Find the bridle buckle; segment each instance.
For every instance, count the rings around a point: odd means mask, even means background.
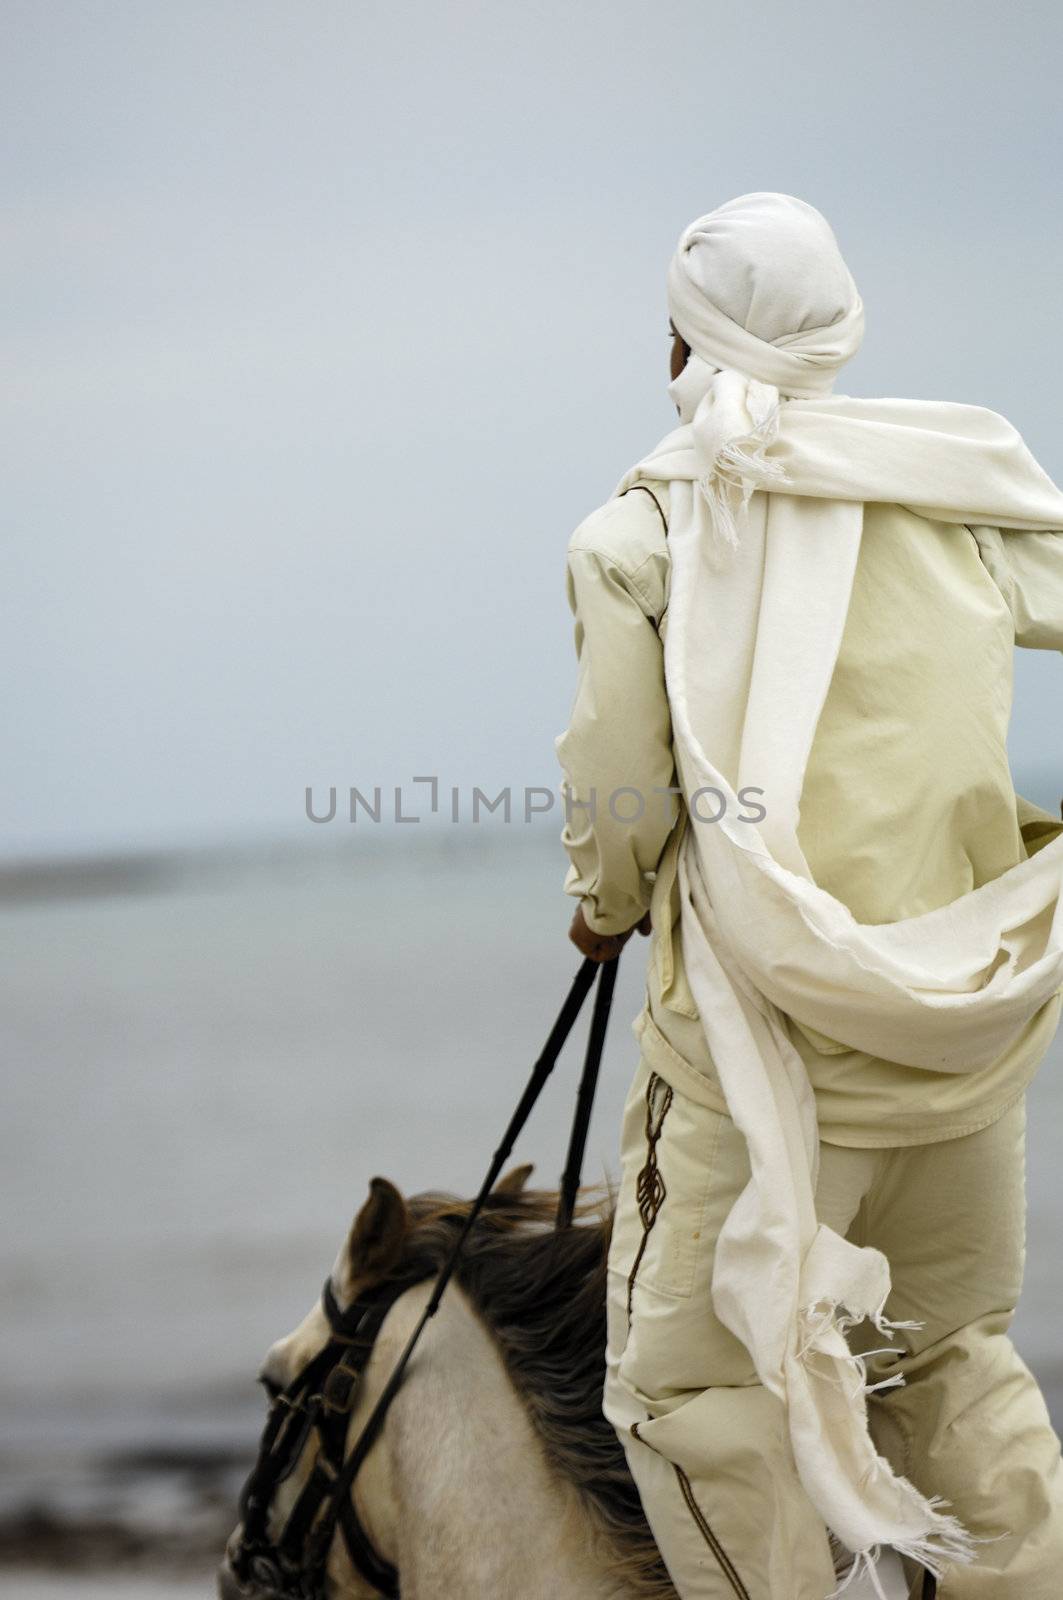
[[[345,1356],[328,1374],[321,1388],[321,1400],[325,1409],[336,1414],[344,1414],[350,1412],[359,1388],[361,1373],[347,1361],[349,1357]]]

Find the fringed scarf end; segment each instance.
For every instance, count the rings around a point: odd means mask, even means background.
[[[921,1566],[936,1579],[940,1579],[948,1565],[969,1565],[976,1559],[976,1544],[989,1541],[972,1536],[955,1517],[935,1513],[938,1521],[923,1536],[886,1545],[876,1544],[855,1552],[842,1582],[827,1596],[827,1600],[838,1600],[862,1575],[880,1600],[889,1600],[878,1573],[878,1565],[885,1547]],[[927,1503],[933,1506],[943,1503],[938,1496]]]
[[[755,489],[780,492],[789,484],[789,478],[782,464],[769,458],[765,453],[779,432],[779,394],[774,386],[753,380],[739,380],[745,383],[746,416],[752,420],[753,427],[709,448],[712,464],[710,470],[697,479],[698,487],[709,507],[715,532],[721,543],[732,549],[738,547],[738,514],[745,510]]]

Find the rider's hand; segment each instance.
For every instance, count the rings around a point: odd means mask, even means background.
[[[631,928],[622,933],[614,935],[599,934],[590,929],[585,919],[582,907],[578,905],[569,928],[569,937],[583,956],[597,962],[605,962],[616,958],[632,932],[637,931],[646,937],[651,931],[649,911]]]

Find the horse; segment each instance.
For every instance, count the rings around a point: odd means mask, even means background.
[[[523,1163],[498,1180],[466,1237],[452,1279],[429,1322],[356,1476],[344,1492],[334,1525],[320,1514],[345,1460],[417,1325],[474,1203],[438,1190],[406,1198],[388,1179],[375,1175],[328,1278],[321,1298],[294,1331],[271,1346],[258,1375],[272,1402],[257,1467],[247,1487],[259,1495],[257,1541],[247,1542],[248,1492],[219,1573],[220,1600],[378,1600],[381,1595],[410,1600],[679,1600],[647,1521],[616,1430],[602,1412],[606,1330],[606,1274],[615,1198],[606,1185],[581,1189],[568,1226],[557,1229],[558,1192],[528,1187],[532,1165]],[[878,1588],[864,1575],[846,1586],[846,1600],[911,1595],[895,1551],[883,1551]],[[318,1559],[305,1559],[316,1535]],[[846,1557],[838,1546],[838,1577]]]
[[[559,1194],[527,1185],[533,1167],[524,1163],[499,1178],[467,1235],[451,1281],[428,1323],[360,1470],[323,1534],[322,1500],[424,1310],[437,1273],[449,1257],[473,1203],[438,1190],[406,1198],[388,1179],[375,1175],[333,1267],[322,1298],[293,1332],[272,1345],[258,1374],[272,1401],[262,1450],[218,1576],[221,1600],[366,1600],[401,1591],[402,1600],[454,1600],[455,1596],[513,1600],[678,1600],[644,1514],[617,1432],[602,1413],[607,1259],[614,1199],[603,1185],[582,1189],[568,1227],[554,1228]],[[305,1560],[305,1547],[319,1534],[317,1564]]]

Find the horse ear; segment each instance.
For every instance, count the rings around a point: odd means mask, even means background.
[[[533,1170],[533,1162],[514,1166],[496,1182],[491,1192],[495,1194],[518,1194],[523,1191]]]
[[[375,1175],[370,1181],[368,1196],[354,1219],[347,1243],[348,1264],[353,1275],[358,1278],[381,1276],[395,1265],[400,1256],[407,1232],[408,1214],[405,1201],[400,1191],[388,1179]]]

